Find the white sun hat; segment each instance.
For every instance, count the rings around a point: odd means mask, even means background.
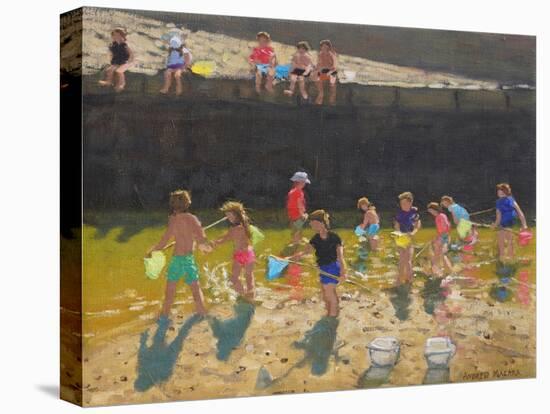
[[[182,42],[181,38],[177,36],[173,36],[170,40],[169,43],[171,48],[175,48],[176,49],[182,46]]]
[[[305,172],[296,172],[291,178],[290,180],[294,182],[304,182],[308,184],[311,184],[311,182],[308,177],[308,174]]]

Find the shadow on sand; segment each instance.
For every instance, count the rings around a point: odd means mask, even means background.
[[[334,352],[334,347],[336,340],[336,333],[339,322],[337,318],[325,316],[315,323],[311,329],[305,333],[302,340],[294,342],[294,347],[305,350],[304,363],[311,362],[311,374],[318,376],[325,374],[328,368],[328,362],[330,357]]]
[[[215,317],[209,320],[213,334],[217,339],[217,358],[222,361],[227,361],[232,351],[239,346],[252,320],[255,310],[255,306],[243,299],[239,298],[234,306],[234,315],[231,319],[221,320]]]
[[[204,318],[196,314],[186,320],[186,321],[180,328],[176,337],[171,343],[167,343],[165,339],[169,324],[168,319],[159,320],[157,330],[153,338],[153,344],[148,348],[146,344],[149,336],[149,329],[141,334],[140,343],[138,354],[137,372],[138,376],[134,384],[135,391],[143,392],[158,384],[165,382],[172,376],[174,367],[179,355],[182,351],[184,342],[188,335],[192,327]]]

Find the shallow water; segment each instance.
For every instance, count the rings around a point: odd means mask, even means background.
[[[443,279],[431,277],[427,258],[428,248],[415,261],[415,278],[413,283],[396,285],[397,254],[388,230],[382,231],[379,251],[372,254],[366,244],[360,242],[350,229],[336,229],[344,241],[349,278],[369,288],[368,294],[383,292],[387,294],[394,308],[396,317],[402,321],[410,319],[409,306],[412,296],[419,296],[424,303],[425,312],[436,317],[443,317],[446,297],[453,296],[501,303],[509,307],[527,306],[534,300],[535,270],[535,239],[526,247],[517,248],[515,262],[504,264],[495,259],[495,233],[487,228],[480,231],[480,239],[473,252],[467,253],[458,251],[449,253],[455,272]],[[157,318],[164,294],[165,275],[156,280],[147,279],[144,274],[143,253],[158,240],[163,231],[162,227],[146,228],[124,242],[118,241],[122,228],[115,228],[101,235],[95,227],[85,226],[83,230],[84,255],[83,266],[83,336],[86,342],[109,337],[112,332],[139,329]],[[301,300],[318,294],[318,281],[315,268],[290,264],[284,276],[271,282],[265,280],[267,254],[288,254],[288,242],[290,235],[288,230],[265,230],[266,239],[256,247],[257,263],[254,273],[257,286],[267,288],[264,292],[287,292],[289,300]],[[209,254],[196,252],[197,262],[201,271],[201,284],[208,305],[233,303],[236,297],[229,281],[232,247],[229,243]],[[190,313],[194,310],[190,291],[183,282],[179,286],[175,305],[182,311]],[[434,229],[422,229],[415,239],[417,253],[435,234]],[[225,232],[224,227],[208,230],[208,237],[213,239]],[[345,284],[340,290],[340,294],[347,291],[364,291],[355,285]],[[308,229],[304,235],[308,237],[313,234]],[[313,263],[313,258],[305,258],[306,262]],[[260,301],[270,298],[258,297]]]

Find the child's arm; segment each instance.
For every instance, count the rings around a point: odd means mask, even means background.
[[[129,56],[127,64],[129,65],[133,63],[134,62],[134,58],[135,56],[133,51],[128,45],[127,47],[127,51],[128,49]]]
[[[167,245],[169,241],[173,236],[173,228],[172,219],[170,219],[168,225],[168,226],[165,232],[158,243],[150,248],[146,253],[146,257],[150,257],[151,253],[154,251],[163,250]]]
[[[307,219],[306,209],[305,205],[305,201],[303,197],[299,199],[298,200],[297,205],[301,216],[303,219]]]
[[[183,70],[186,70],[191,67],[192,62],[192,58],[190,53],[184,53],[184,66]]]
[[[400,226],[397,220],[394,220],[393,224],[394,222],[394,225],[393,226],[395,231],[400,232]]]
[[[453,222],[456,224],[454,225],[458,225],[459,220],[457,218],[454,212],[455,211],[451,211],[451,215],[453,219]]]
[[[193,233],[195,240],[199,243],[199,248],[202,252],[207,253],[211,251],[210,243],[207,238],[204,230],[198,218],[194,217],[193,226],[194,224]]]
[[[368,212],[365,212],[364,215],[362,224],[359,226],[363,229],[364,229],[368,226],[370,221]]]
[[[337,60],[337,55],[335,53],[331,52],[333,65],[332,66],[331,71],[335,71],[337,68],[338,63]]]
[[[340,266],[340,277],[343,281],[347,276],[346,271],[346,264],[344,256],[344,252],[343,245],[342,246],[341,244],[337,246],[337,260]]]
[[[300,252],[298,252],[290,256],[286,257],[286,259],[291,260],[296,260],[301,258],[306,255],[311,254],[314,252],[313,246],[311,244],[307,244],[304,249]]]
[[[215,247],[228,241],[232,239],[233,239],[233,229],[230,229],[226,234],[216,240],[212,241],[211,243],[212,247]]]
[[[272,55],[270,63],[272,67],[276,67],[277,65],[277,57],[275,52],[273,52],[273,55]]]
[[[413,230],[410,234],[412,236],[413,236],[420,230],[421,226],[421,221],[419,217],[415,222]]]
[[[525,216],[518,203],[516,202],[514,202],[514,207],[520,220],[522,227],[522,229],[527,229],[528,227]]]

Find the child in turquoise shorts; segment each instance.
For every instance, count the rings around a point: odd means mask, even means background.
[[[206,313],[203,297],[199,282],[199,272],[193,253],[195,242],[199,242],[199,248],[206,251],[210,249],[205,233],[197,217],[188,212],[191,202],[190,192],[183,190],[178,190],[170,193],[170,213],[167,229],[158,244],[154,246],[147,252],[148,257],[152,251],[164,249],[171,239],[175,239],[174,253],[168,268],[167,281],[164,303],[162,309],[161,318],[168,318],[170,310],[175,298],[177,284],[181,278],[190,286],[195,304],[196,312],[203,317]]]

